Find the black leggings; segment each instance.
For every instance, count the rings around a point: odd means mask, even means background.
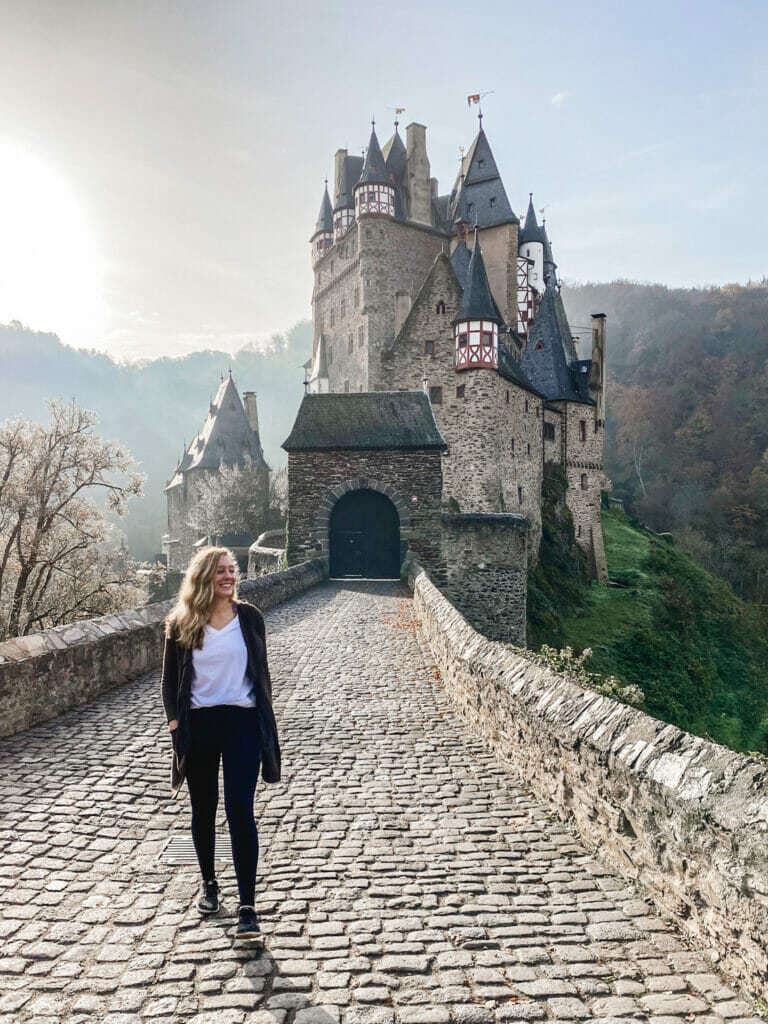
[[[215,824],[219,790],[219,763],[223,762],[225,809],[231,838],[234,867],[238,885],[240,904],[254,906],[255,882],[258,859],[258,836],[253,810],[253,802],[261,761],[257,710],[226,705],[194,709],[190,712],[190,740],[186,772],[192,811],[191,831],[203,880],[215,878]]]

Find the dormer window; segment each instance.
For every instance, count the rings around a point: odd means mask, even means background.
[[[477,162],[478,168],[483,168],[485,162],[484,158],[479,158]]]
[[[496,197],[490,197],[489,200],[489,205],[490,207],[494,207],[496,202]]]

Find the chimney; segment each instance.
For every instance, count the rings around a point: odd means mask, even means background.
[[[592,340],[591,364],[589,382],[589,396],[597,403],[596,416],[600,426],[604,425],[605,417],[606,353],[606,325],[607,319],[604,313],[591,314]]]
[[[259,429],[257,405],[257,396],[255,391],[247,391],[243,393],[244,406],[248,421],[251,428],[258,438],[259,435]]]
[[[348,154],[347,149],[340,149],[336,151],[334,160],[335,164],[335,177],[334,182],[333,205],[335,208],[343,183],[343,178],[344,162]]]
[[[426,127],[417,123],[412,123],[406,127],[406,141],[408,176],[408,189],[410,201],[408,214],[411,220],[428,225],[432,225],[432,186],[430,178],[430,166],[426,148]]]

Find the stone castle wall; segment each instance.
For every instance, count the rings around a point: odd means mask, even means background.
[[[565,464],[568,486],[566,493],[566,502],[573,516],[577,542],[587,556],[590,567],[597,579],[605,581],[608,577],[602,534],[600,513],[602,488],[604,480],[603,463],[604,427],[597,424],[595,407],[570,402],[557,404],[562,410],[565,429]],[[581,426],[583,422],[585,438],[581,440]]]
[[[441,561],[430,576],[448,599],[477,631],[489,638],[524,646],[526,638],[528,543],[529,524],[523,516],[495,514],[473,514],[443,514],[441,522]]]
[[[768,994],[768,764],[736,754],[585,689],[516,652],[479,635],[421,571],[411,575],[416,611],[449,695],[471,727],[504,757],[523,769],[530,788],[576,826],[583,840],[623,875],[642,884],[660,908],[713,953],[723,967],[753,992]]]
[[[310,558],[329,555],[328,518],[338,498],[348,490],[371,487],[387,495],[397,507],[401,522],[401,562],[407,547],[426,565],[432,566],[439,557],[441,486],[441,451],[437,451],[377,450],[290,452],[288,464],[288,517],[286,555],[290,565]]]
[[[0,736],[7,736],[53,718],[161,665],[165,617],[174,602],[166,601],[123,613],[70,624],[0,643],[0,705],[4,709],[0,721]],[[266,610],[319,583],[327,574],[325,562],[316,560],[255,580],[242,581],[239,588],[240,598]]]

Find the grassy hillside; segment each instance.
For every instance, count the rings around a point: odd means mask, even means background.
[[[631,523],[619,508],[604,512],[603,521],[610,578],[620,586],[607,587],[593,585],[586,589],[583,606],[563,619],[561,639],[580,651],[589,646],[594,652],[588,667],[607,675],[613,674],[641,687],[646,695],[644,709],[652,715],[740,751],[768,751],[768,618],[764,611],[739,600],[728,585],[706,571],[669,541]]]

